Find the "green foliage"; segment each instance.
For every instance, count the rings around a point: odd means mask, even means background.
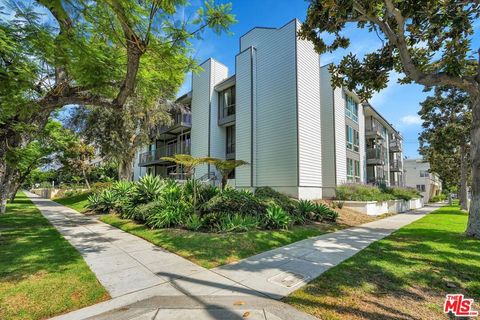
[[[288,213],[283,209],[279,205],[272,204],[266,209],[265,219],[264,223],[265,227],[272,229],[287,229],[291,223],[292,219]]]
[[[338,207],[340,209],[342,209],[344,205],[344,201],[332,201],[332,208],[334,209]]]
[[[156,211],[146,217],[146,225],[152,228],[163,228],[180,226],[188,216],[189,216],[193,213],[193,209],[192,205],[184,201],[161,200],[156,202],[158,211]]]
[[[319,203],[315,203],[314,205],[315,207],[313,211],[315,215],[315,219],[319,221],[322,221],[335,222],[338,217],[339,216],[337,212],[331,209],[327,206],[325,204]]]
[[[314,214],[313,213],[316,207],[314,203],[312,201],[308,200],[301,200],[297,202],[293,217],[296,223],[303,223],[307,220],[313,218]]]
[[[201,217],[200,216],[196,214],[192,214],[186,219],[185,224],[186,229],[194,231],[198,231],[203,225],[203,221]]]
[[[413,188],[408,188],[392,187],[394,188],[389,188],[384,191],[394,196],[396,200],[397,199],[406,200],[406,201],[417,198],[417,199],[421,197],[420,192],[417,190]]]
[[[208,213],[223,213],[247,215],[262,215],[266,209],[266,205],[263,203],[251,193],[246,191],[241,191],[233,189],[227,189],[223,192],[218,194],[212,198],[202,206],[201,210],[203,214]]]
[[[146,203],[150,201],[154,201],[160,194],[162,190],[163,184],[162,180],[157,176],[149,175],[145,175],[139,179],[135,185],[135,203]]]
[[[430,198],[430,202],[436,202],[445,201],[447,199],[447,195],[443,194],[439,194],[441,195],[432,196],[434,197]]]
[[[347,185],[341,185],[336,188],[336,199],[340,200],[353,201],[381,201],[394,200],[395,198],[392,194],[386,193],[381,191],[378,187],[374,186],[355,184],[349,184]]]
[[[115,205],[116,199],[114,195],[111,191],[107,189],[108,190],[104,190],[100,193],[95,193],[91,195],[87,198],[88,204],[87,203],[87,208],[94,210],[100,213],[106,213],[115,208]]]
[[[258,229],[261,223],[259,218],[255,216],[247,216],[249,215],[244,216],[240,214],[236,213],[237,214],[223,214],[217,222],[214,227],[215,230],[221,232],[244,232],[253,230]]]
[[[272,202],[279,206],[284,210],[291,214],[292,214],[296,207],[296,201],[292,199],[286,195],[277,191],[270,187],[260,187],[255,190],[255,194],[258,198],[267,203]]]

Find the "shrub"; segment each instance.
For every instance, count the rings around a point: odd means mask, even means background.
[[[273,202],[289,213],[293,214],[296,207],[296,201],[292,199],[286,195],[275,190],[270,187],[260,187],[255,190],[255,195],[260,199],[266,203],[270,203]]]
[[[317,204],[314,204],[315,208],[314,210],[315,218],[320,221],[324,221],[335,222],[338,217],[338,213],[330,208],[324,204],[319,203],[315,203]]]
[[[155,200],[160,194],[163,184],[161,179],[157,176],[145,175],[136,182],[135,189],[135,197],[134,199],[136,203],[146,203]]]
[[[380,188],[374,186],[355,184],[346,184],[336,188],[336,197],[338,200],[349,201],[381,201],[394,200],[395,196],[391,194],[383,192]]]
[[[87,208],[88,208],[101,213],[106,213],[115,208],[115,202],[116,200],[113,193],[109,190],[107,189],[100,193],[90,195],[87,199],[88,203],[87,204]]]
[[[158,201],[154,201],[149,203],[137,205],[136,207],[131,210],[126,210],[122,215],[123,218],[133,219],[140,222],[145,222],[149,216],[153,215],[161,211],[164,206],[164,204]]]
[[[315,209],[315,205],[312,201],[308,200],[301,200],[299,201],[298,201],[296,206],[295,213],[293,217],[296,223],[304,223],[307,219],[311,219],[312,217],[312,213]]]
[[[101,191],[108,188],[112,186],[112,182],[96,182],[91,185],[91,187],[92,191],[97,192]]]
[[[391,194],[397,199],[405,200],[407,201],[416,198],[420,198],[421,196],[419,192],[416,189],[412,188],[406,188],[392,187],[394,188],[389,188],[384,191]]]
[[[258,217],[252,216],[243,216],[237,213],[232,215],[228,214],[221,215],[221,217],[215,225],[214,228],[216,231],[223,232],[243,232],[252,230],[257,229],[260,225],[260,221]]]
[[[184,201],[168,201],[162,200],[157,202],[159,205],[159,210],[151,214],[146,217],[146,224],[152,228],[160,228],[173,227],[181,225],[185,219],[187,217],[192,214],[193,209],[191,204]]]
[[[438,202],[443,201],[447,199],[447,195],[443,194],[441,194],[439,195],[433,196],[430,200],[430,202]]]
[[[201,206],[203,204],[207,202],[212,198],[219,193],[219,188],[212,185],[208,184],[199,183],[198,181],[194,184],[192,180],[188,180],[183,186],[183,194],[186,199],[193,202],[193,185],[195,185],[197,199],[197,203]]]
[[[263,215],[267,206],[251,193],[243,191],[239,191],[234,189],[226,189],[221,193],[217,194],[201,207],[202,214],[213,213],[222,213],[233,214],[238,213],[242,215]]]
[[[200,229],[203,225],[203,223],[202,219],[199,215],[195,214],[193,214],[187,218],[185,222],[185,227],[189,230],[196,231]]]
[[[163,200],[168,202],[179,201],[182,197],[182,190],[181,188],[176,181],[172,180],[166,180],[163,184],[159,193],[157,197],[162,199]]]
[[[284,209],[277,205],[273,204],[267,208],[265,216],[265,227],[273,229],[279,228],[282,229],[287,229],[291,222],[292,222],[292,218],[290,216]]]

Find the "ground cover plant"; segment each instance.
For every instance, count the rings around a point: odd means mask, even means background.
[[[409,200],[421,197],[420,193],[416,190],[412,188],[388,187],[380,187],[371,185],[351,184],[347,184],[336,187],[336,199],[346,201],[377,201],[400,200]]]
[[[0,216],[0,319],[4,320],[23,319],[44,319],[100,302],[109,298],[108,294],[90,270],[78,251],[74,249],[42,215],[27,197],[23,193],[19,192],[14,202],[8,204],[6,214]]]
[[[386,238],[372,244],[354,256],[326,272],[309,284],[286,298],[286,302],[303,311],[324,319],[448,319],[442,308],[446,293],[460,293],[476,301],[480,300],[480,256],[479,241],[466,236],[464,232],[468,217],[467,213],[461,211],[459,206],[445,206],[435,211],[411,224],[400,229]],[[477,301],[475,308],[477,311],[479,306]]]

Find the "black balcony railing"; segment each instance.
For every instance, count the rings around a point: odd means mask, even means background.
[[[389,143],[389,148],[390,152],[401,152],[402,150],[402,141],[399,139],[391,139]]]
[[[172,156],[176,154],[190,154],[190,145],[183,143],[179,144],[171,144],[157,148],[157,149],[142,153],[139,156],[139,165],[151,164],[152,163],[159,162],[163,161],[161,157],[167,157]]]
[[[398,172],[402,171],[403,168],[402,161],[397,159],[393,159],[395,160],[390,161],[390,171]]]
[[[365,126],[365,135],[368,137],[383,138],[382,127],[383,129],[383,127],[379,121],[375,119],[371,119],[371,120],[366,121]]]
[[[368,148],[367,151],[367,164],[384,165],[385,161],[385,152],[384,148]]]
[[[170,113],[172,117],[173,123],[170,125],[163,125],[158,127],[157,129],[157,133],[162,134],[162,133],[166,133],[178,127],[191,128],[192,120],[191,112],[186,110],[178,110]]]

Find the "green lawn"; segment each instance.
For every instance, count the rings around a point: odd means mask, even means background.
[[[480,291],[480,241],[465,237],[463,233],[466,227],[467,215],[456,206],[442,208],[415,222],[399,230],[390,236],[369,246],[358,254],[328,271],[308,285],[298,290],[284,300],[298,309],[323,319],[437,319],[446,318],[442,310],[444,298],[447,293],[463,293],[466,297],[475,299],[479,309]]]
[[[64,239],[23,193],[19,193],[14,203],[8,204],[6,215],[0,215],[0,319],[4,320],[15,319],[43,319],[100,302],[109,298],[108,294],[90,270],[78,252]]]
[[[118,215],[111,214],[100,217],[100,220],[113,226],[142,238],[190,260],[206,268],[210,268],[240,260],[258,253],[335,230],[340,226],[322,224],[293,227],[291,230],[261,231],[253,231],[242,233],[228,233],[224,234],[195,232],[179,229],[151,229],[141,224],[135,223],[134,221],[121,219]]]
[[[86,206],[88,202],[87,199],[90,194],[90,193],[86,192],[88,193],[83,193],[69,197],[65,197],[54,199],[54,201],[78,211],[79,212],[83,212],[87,211],[87,210]]]

